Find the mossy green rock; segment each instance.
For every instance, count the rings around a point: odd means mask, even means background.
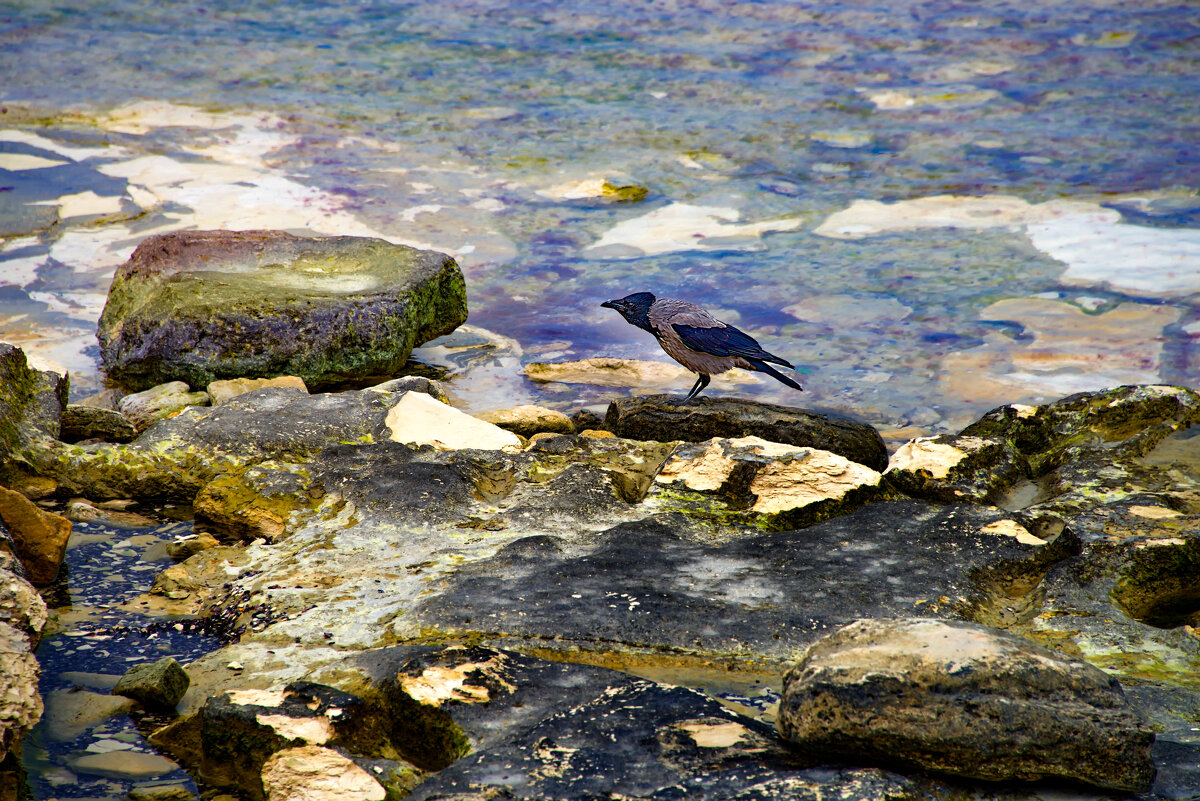
[[[0,342],[0,463],[7,459],[22,443],[39,434],[58,435],[62,410],[67,405],[68,380],[55,373],[39,371],[28,364],[24,351],[14,345]]]
[[[167,656],[155,662],[136,665],[128,670],[121,678],[113,689],[113,694],[131,698],[149,707],[157,709],[171,709],[180,701],[187,690],[190,680],[189,676],[173,657]]]
[[[313,390],[396,373],[417,345],[452,331],[467,318],[464,278],[457,264],[448,256],[368,238],[352,237],[301,238],[281,231],[186,231],[147,238],[116,274],[97,330],[104,367],[110,378],[136,390],[175,380],[199,387],[220,379],[298,375]]]

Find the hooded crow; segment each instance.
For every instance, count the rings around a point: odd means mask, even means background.
[[[604,302],[600,306],[617,310],[627,322],[652,334],[666,353],[689,370],[698,374],[698,378],[685,400],[693,399],[710,383],[711,375],[722,373],[736,367],[765,373],[792,388],[802,390],[800,384],[769,366],[767,361],[795,370],[789,362],[762,349],[755,339],[733,326],[718,320],[702,308],[686,301],[665,298],[659,299],[649,292],[639,292],[623,298]]]

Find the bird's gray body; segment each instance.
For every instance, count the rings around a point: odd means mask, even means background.
[[[700,329],[727,328],[726,324],[717,319],[704,309],[689,302],[675,299],[658,299],[651,306],[648,315],[654,334],[663,350],[672,358],[689,370],[702,375],[713,375],[723,373],[733,368],[754,369],[744,358],[732,356],[720,356],[688,348],[673,325],[678,324]]]
[[[794,369],[789,362],[762,349],[756,340],[735,327],[717,319],[701,307],[686,301],[671,299],[659,299],[649,292],[639,292],[620,299],[604,302],[602,306],[615,309],[630,323],[652,334],[666,353],[686,368],[698,374],[698,379],[686,399],[693,398],[708,385],[711,375],[723,373],[736,367],[766,373],[788,386],[800,390],[799,384],[770,366],[770,362]]]

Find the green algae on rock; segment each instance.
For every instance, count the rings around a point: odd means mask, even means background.
[[[176,379],[200,387],[219,379],[297,375],[315,389],[397,373],[415,346],[453,330],[467,317],[464,280],[457,264],[449,256],[362,237],[301,238],[281,231],[186,231],[147,238],[116,274],[98,328],[103,364],[110,378],[138,390]]]
[[[0,466],[24,442],[39,434],[58,436],[62,410],[67,404],[67,380],[53,373],[44,373],[30,366],[22,349],[7,343],[0,342]]]

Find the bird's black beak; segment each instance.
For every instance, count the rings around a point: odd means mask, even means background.
[[[620,301],[614,300],[609,300],[611,301],[606,301],[600,304],[601,307],[610,308],[618,310],[620,309],[619,305],[618,305]]]

